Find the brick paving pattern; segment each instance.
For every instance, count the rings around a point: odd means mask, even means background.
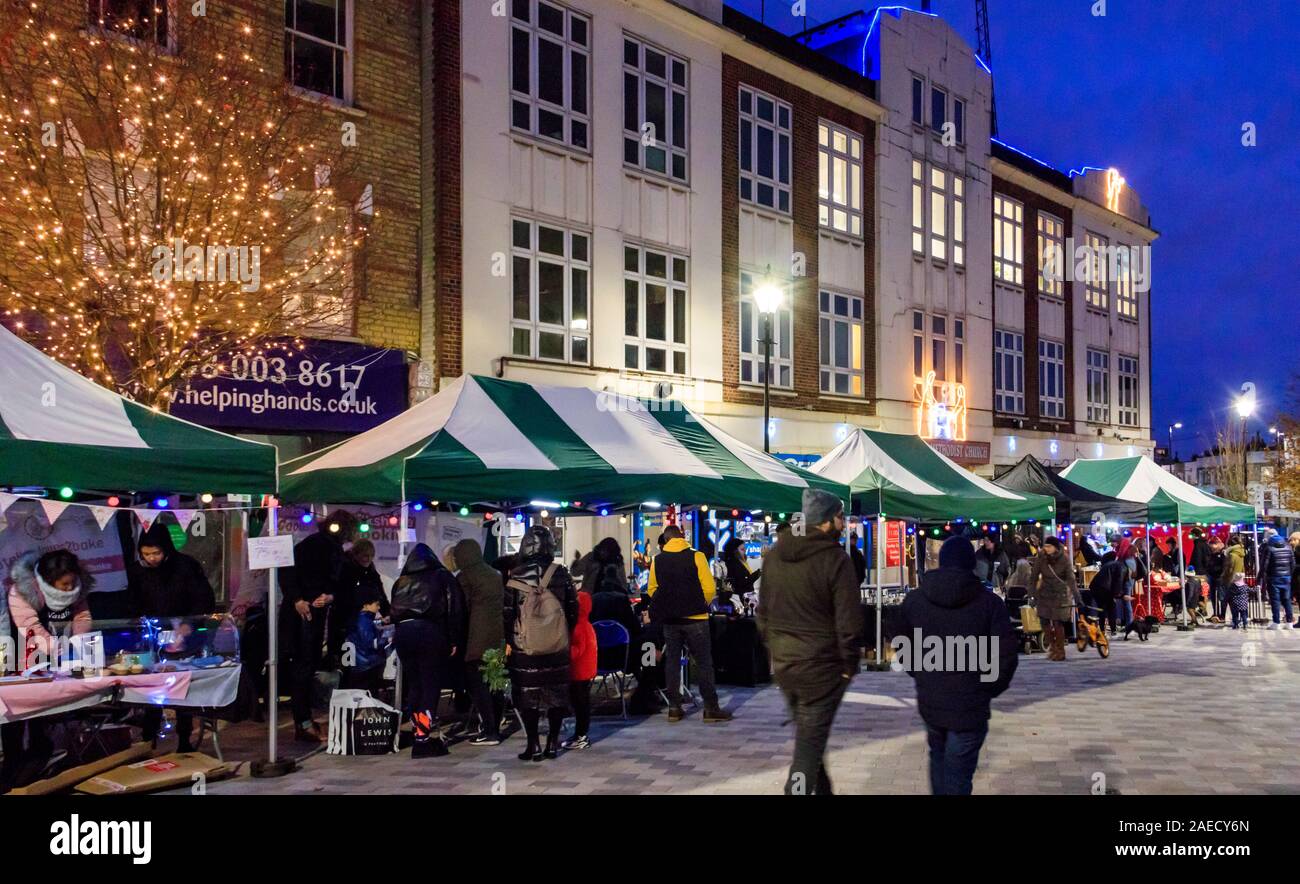
[[[1124,794],[1300,794],[1300,758],[1294,747],[1300,708],[1300,630],[1234,632],[1216,628],[1181,634],[1167,627],[1145,643],[1116,641],[1109,661],[1070,646],[1068,663],[1049,663],[1041,654],[1023,658],[1012,687],[997,702],[975,783],[975,793],[1088,794],[1103,773],[1103,787]],[[518,733],[495,749],[456,744],[447,758],[411,761],[409,751],[382,757],[310,756],[298,772],[279,780],[254,780],[245,776],[209,785],[210,793],[491,794],[494,787],[509,794],[777,794],[781,790],[793,743],[779,690],[772,686],[756,689],[722,688],[724,704],[737,713],[734,722],[704,726],[697,712],[671,726],[663,715],[637,719],[597,718],[593,724],[593,747],[538,764],[517,761],[524,742]],[[928,791],[925,739],[910,679],[903,673],[864,672],[856,678],[836,721],[828,756],[835,790],[844,794],[924,793]]]

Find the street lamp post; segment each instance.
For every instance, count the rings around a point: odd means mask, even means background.
[[[1171,466],[1175,458],[1173,430],[1177,429],[1182,429],[1183,425],[1182,422],[1176,422],[1170,425],[1169,424],[1168,434],[1170,446],[1169,449],[1169,459]]]
[[[753,293],[756,306],[763,318],[764,384],[763,445],[765,454],[770,452],[770,387],[773,317],[781,307],[784,296],[783,288],[771,277],[770,264],[767,273]]]
[[[1248,420],[1254,411],[1256,404],[1253,387],[1248,385],[1243,387],[1243,394],[1237,399],[1235,406],[1242,423],[1242,440],[1243,496],[1249,499],[1248,460]]]

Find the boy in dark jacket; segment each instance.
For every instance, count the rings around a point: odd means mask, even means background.
[[[894,668],[907,670],[916,683],[919,712],[927,727],[932,794],[940,795],[970,795],[980,750],[988,732],[991,701],[1008,687],[1018,664],[1017,647],[1005,604],[986,590],[974,574],[975,555],[966,537],[949,538],[941,548],[938,569],[924,574],[919,589],[908,594],[901,607],[902,634],[894,639],[895,650],[900,652]],[[933,648],[939,647],[938,660],[934,659]]]
[[[833,794],[824,757],[833,721],[844,694],[859,668],[861,656],[859,642],[863,628],[860,591],[852,563],[840,542],[844,529],[843,504],[835,495],[815,488],[803,491],[804,535],[784,531],[764,559],[757,625],[769,649],[775,678],[785,697],[796,727],[794,753],[784,794]]]
[[[364,585],[357,587],[353,600],[360,605],[346,631],[342,657],[343,662],[341,684],[343,688],[368,690],[373,697],[382,686],[384,667],[387,657],[387,649],[383,644],[381,631],[376,621],[381,614],[381,602],[386,601],[382,588]]]
[[[201,566],[195,559],[176,550],[167,526],[156,522],[142,533],[137,544],[137,560],[128,566],[128,597],[131,617],[175,618],[214,613],[216,607],[215,594]],[[176,726],[179,737],[179,752],[193,751],[191,738],[194,715],[179,710],[176,715]],[[153,742],[161,726],[163,709],[153,706],[146,709],[142,724],[142,740]],[[182,625],[181,631],[189,631],[189,625]]]

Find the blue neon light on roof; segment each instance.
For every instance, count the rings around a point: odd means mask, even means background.
[[[990,66],[982,59],[978,53],[974,54],[975,59],[980,66],[992,77],[992,73]]]
[[[1054,171],[1060,171],[1049,163],[995,137],[991,137],[991,141],[996,144],[1023,156],[1038,164]]]
[[[1085,175],[1090,171],[1106,172],[1107,169],[1100,167],[1084,165],[1081,169],[1076,170],[1072,168],[1069,172],[1069,178],[1080,177]]]
[[[879,80],[881,74],[878,24],[882,12],[888,12],[896,18],[901,19],[901,13],[907,11],[934,18],[940,18],[936,13],[928,12],[901,5],[878,7],[875,11],[867,32],[863,45],[862,61],[860,73],[870,79]],[[869,51],[876,63],[872,68],[872,73],[867,71],[867,59]]]

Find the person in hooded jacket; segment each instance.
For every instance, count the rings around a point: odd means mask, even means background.
[[[320,727],[312,717],[312,698],[315,673],[321,667],[325,643],[330,636],[331,614],[335,617],[334,604],[341,591],[341,579],[346,546],[351,543],[356,526],[355,518],[345,510],[337,510],[319,522],[317,531],[294,546],[294,567],[282,571],[283,601],[280,614],[282,626],[281,633],[286,660],[295,730],[294,740],[301,743],[317,743],[321,742]]]
[[[468,629],[465,649],[466,683],[481,724],[479,733],[470,739],[470,744],[476,746],[493,746],[501,743],[500,729],[501,709],[484,677],[483,655],[486,651],[501,648],[504,643],[504,583],[498,571],[484,561],[482,549],[476,539],[464,538],[452,548],[451,563],[464,594],[468,613]]]
[[[60,651],[58,640],[91,632],[92,620],[86,596],[93,588],[94,580],[74,554],[64,550],[54,550],[39,556],[34,550],[25,554],[12,564],[7,596],[17,660],[10,661],[18,672],[41,660],[52,660]],[[0,724],[0,748],[3,752],[3,764],[0,768],[0,793],[40,777],[53,751],[47,724],[39,719]]]
[[[597,672],[598,662],[597,638],[590,621],[592,605],[592,595],[580,590],[577,594],[578,610],[578,619],[573,629],[571,639],[570,700],[575,716],[574,737],[562,745],[565,750],[590,748],[589,736],[591,717],[591,686]]]
[[[1105,630],[1108,620],[1112,636],[1117,631],[1116,602],[1125,594],[1125,585],[1128,578],[1128,567],[1123,560],[1119,558],[1116,551],[1109,551],[1101,557],[1101,567],[1089,586],[1094,606],[1099,609],[1098,627]]]
[[[545,599],[538,600],[537,593],[550,592],[559,603],[570,636],[578,620],[578,598],[572,579],[566,567],[555,562],[556,545],[553,533],[545,525],[532,525],[522,540],[517,561],[506,586],[504,620],[513,702],[524,724],[527,744],[519,760],[539,762],[557,757],[560,747],[559,737],[570,700],[571,639],[564,641],[562,649],[540,653],[529,653],[524,650],[530,631],[536,632],[540,624],[530,621],[531,615],[554,610]],[[540,720],[543,713],[548,717],[548,732],[544,750],[540,738]]]
[[[459,650],[465,646],[467,628],[465,598],[457,578],[442,564],[429,546],[419,542],[411,551],[392,592],[392,618],[396,625],[394,643],[402,668],[413,731],[412,758],[439,757],[449,754],[446,743],[437,729],[437,713],[442,686],[449,681],[449,669]]]
[[[982,746],[987,736],[992,700],[1008,689],[1018,664],[1018,647],[1004,603],[986,590],[975,574],[975,555],[967,538],[951,537],[940,547],[939,568],[924,574],[918,590],[907,594],[900,610],[901,636],[909,642],[910,652],[900,663],[916,684],[918,709],[927,729],[931,790],[934,795],[969,795]],[[953,668],[925,666],[922,643],[934,636],[945,645],[969,646],[970,639],[989,645],[989,656],[980,655],[979,663],[997,665],[993,671],[970,660]]]
[[[1285,610],[1285,623],[1293,622],[1293,611],[1291,593],[1291,576],[1295,561],[1293,550],[1274,528],[1267,528],[1266,533],[1266,542],[1261,549],[1260,558],[1260,583],[1267,588],[1272,614],[1272,623],[1268,628],[1275,630],[1283,628],[1282,611]]]
[[[128,605],[132,618],[177,618],[208,614],[216,610],[215,594],[203,569],[197,560],[176,550],[169,529],[156,521],[137,541],[137,560],[128,566]],[[193,750],[192,740],[193,714],[178,709],[176,713],[176,729],[179,737],[178,752],[189,752]],[[150,705],[145,711],[142,723],[142,739],[150,743],[156,738],[162,722],[162,708]]]
[[[762,591],[757,612],[757,626],[769,650],[774,677],[782,691],[795,725],[795,748],[784,791],[786,795],[832,794],[832,784],[825,766],[825,752],[836,712],[861,660],[860,639],[864,629],[860,590],[853,566],[841,543],[844,527],[843,503],[833,493],[811,488],[803,491],[802,503],[806,532],[783,532],[764,558]]]

